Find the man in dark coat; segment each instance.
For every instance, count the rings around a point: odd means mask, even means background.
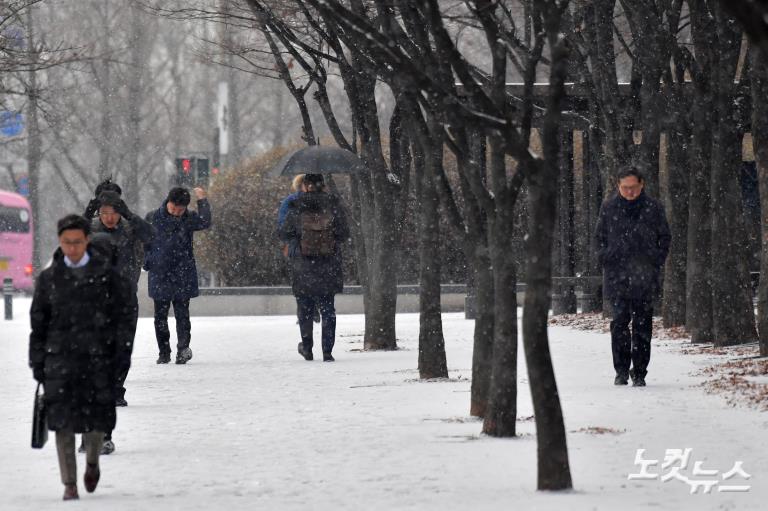
[[[155,314],[154,321],[159,353],[158,364],[169,363],[171,354],[170,335],[167,319],[171,304],[173,304],[177,336],[177,364],[184,364],[193,357],[189,347],[191,335],[191,325],[189,317],[189,300],[199,295],[197,270],[193,250],[193,232],[210,228],[211,222],[211,209],[204,189],[198,187],[194,189],[197,199],[197,212],[188,210],[190,195],[187,189],[175,186],[170,192],[162,207],[148,214],[146,219],[157,230],[154,239],[145,249],[145,266],[149,273],[149,295],[154,301]]]
[[[297,302],[297,311],[302,341],[298,346],[299,353],[307,360],[313,360],[313,317],[315,309],[319,309],[322,319],[322,348],[324,361],[334,361],[332,351],[335,341],[335,295],[343,290],[342,245],[349,235],[347,224],[343,209],[338,198],[325,192],[323,175],[307,174],[304,179],[305,193],[290,203],[290,208],[281,229],[281,239],[288,245],[293,265],[292,286]]]
[[[131,284],[131,308],[133,312],[133,319],[130,338],[130,345],[123,350],[125,356],[117,361],[118,384],[116,406],[128,406],[125,397],[125,381],[130,370],[132,349],[138,317],[138,309],[137,288],[144,256],[144,245],[150,242],[154,233],[154,228],[140,216],[132,213],[121,197],[121,188],[108,180],[96,187],[100,191],[89,203],[84,216],[90,220],[97,211],[98,217],[92,220],[91,228],[93,233],[103,233],[111,244],[116,255],[116,269]],[[111,454],[115,449],[111,431],[106,431],[102,454]]]
[[[116,271],[110,250],[89,244],[90,221],[76,215],[68,215],[58,222],[59,247],[54,255],[52,265],[39,274],[30,311],[32,329],[30,337],[29,364],[37,381],[43,383],[46,417],[49,429],[56,432],[56,443],[62,482],[65,486],[64,499],[77,499],[75,444],[75,433],[84,433],[87,463],[84,479],[86,489],[90,492],[95,490],[100,474],[98,461],[105,431],[111,431],[116,423],[115,396],[117,383],[116,362],[123,355],[122,351],[129,342],[133,319],[129,283]]]
[[[644,386],[651,349],[653,302],[659,291],[660,272],[668,253],[671,240],[670,230],[661,204],[643,192],[644,178],[637,169],[631,168],[618,173],[618,193],[602,205],[596,230],[598,257],[604,272],[604,293],[612,304],[613,316],[611,331],[613,360],[616,376],[614,381],[615,385],[626,385],[631,375],[634,386]],[[631,334],[629,327],[630,321],[633,325]]]

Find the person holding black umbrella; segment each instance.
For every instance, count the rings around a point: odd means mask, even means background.
[[[303,184],[305,192],[291,203],[288,213],[280,231],[281,239],[288,245],[293,267],[292,278],[292,288],[297,301],[301,341],[298,345],[298,352],[306,360],[313,360],[313,315],[316,308],[320,310],[322,321],[322,342],[323,360],[327,362],[335,361],[332,352],[335,342],[335,295],[343,291],[342,246],[349,236],[348,226],[342,205],[337,196],[326,193],[324,177],[320,174],[305,174]]]

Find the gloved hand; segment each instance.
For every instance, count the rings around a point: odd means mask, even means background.
[[[34,379],[38,382],[43,383],[45,378],[44,373],[44,368],[42,367],[37,367],[33,368],[33,375]]]
[[[84,216],[86,219],[91,220],[100,207],[100,201],[96,198],[92,198],[89,202],[85,211]]]
[[[127,220],[130,220],[133,215],[132,214],[125,203],[121,198],[114,206],[115,211]]]

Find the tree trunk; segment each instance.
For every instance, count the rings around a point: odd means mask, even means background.
[[[661,72],[649,72],[644,75],[640,91],[642,141],[639,150],[640,154],[639,165],[646,178],[645,190],[650,196],[660,197],[659,174],[660,134],[661,136],[660,123],[663,116],[663,103],[659,86]]]
[[[489,241],[490,257],[493,270],[494,310],[494,331],[492,372],[489,391],[488,406],[484,417],[483,432],[492,436],[511,437],[516,435],[517,364],[518,350],[518,323],[516,285],[516,271],[513,253],[514,204],[503,204],[500,197],[496,197],[496,211],[489,222]],[[498,139],[492,136],[490,145],[492,173],[497,175],[505,169],[505,155]]]
[[[689,212],[687,248],[686,297],[686,329],[690,332],[692,343],[712,342],[712,300],[711,233],[712,225],[710,205],[710,163],[712,144],[712,136],[711,127],[714,121],[711,110],[714,100],[711,88],[710,77],[712,65],[707,56],[715,42],[713,34],[715,29],[707,10],[704,0],[692,0],[690,4],[692,25],[691,30],[696,52],[696,61],[700,72],[694,75],[694,96],[692,112],[692,156],[689,186]]]
[[[141,127],[141,108],[143,101],[142,93],[144,72],[146,35],[144,29],[145,20],[142,19],[142,12],[140,8],[132,5],[130,9],[131,15],[130,37],[131,41],[130,48],[130,70],[128,84],[128,111],[129,143],[130,149],[128,155],[129,162],[123,185],[124,198],[129,205],[137,206],[139,201],[139,175],[140,169],[139,156],[143,145]]]
[[[420,321],[418,366],[421,379],[448,378],[447,366],[441,316],[440,261],[440,217],[439,198],[435,189],[436,176],[435,165],[442,165],[442,141],[430,140],[428,144],[421,136],[421,141],[414,144],[414,160],[418,182],[417,190],[419,199],[419,237],[418,241],[420,285]]]
[[[475,273],[476,310],[473,351],[470,415],[477,417],[484,417],[488,406],[488,399],[492,370],[493,350],[494,316],[494,295],[493,276],[490,260],[487,254],[476,254],[471,258],[472,268]]]
[[[738,177],[741,170],[742,132],[740,125],[739,109],[735,107],[735,90],[734,81],[742,40],[741,32],[731,29],[732,20],[726,18],[718,6],[716,15],[718,45],[715,49],[720,64],[713,68],[713,80],[716,102],[714,106],[717,114],[713,135],[711,174],[712,206],[712,280],[713,340],[716,346],[722,346],[755,341],[757,337],[748,262],[748,245],[743,213],[740,182]]]
[[[558,173],[558,182],[559,190],[556,207],[558,214],[555,227],[554,246],[554,276],[559,277],[575,277],[575,247],[574,224],[575,213],[574,194],[573,151],[573,131],[568,128],[563,128],[559,136],[563,150],[558,153],[558,161],[562,171]],[[553,286],[552,307],[552,314],[571,314],[577,312],[577,304],[574,284],[557,284]]]
[[[758,293],[758,319],[760,354],[764,357],[768,356],[768,104],[766,100],[768,96],[768,57],[753,50],[752,55],[751,79],[752,95],[752,130],[753,144],[758,172],[761,209],[762,250],[761,252],[760,279]]]
[[[41,149],[41,135],[39,125],[39,115],[38,108],[39,96],[37,72],[34,68],[37,61],[38,55],[35,49],[37,45],[33,11],[35,6],[31,5],[27,7],[27,25],[28,47],[30,51],[29,59],[32,64],[28,76],[29,81],[27,92],[28,101],[27,108],[27,131],[28,135],[27,142],[27,159],[29,182],[29,200],[33,219],[36,223],[33,233],[33,258],[32,262],[35,276],[41,269],[41,258],[40,254],[41,240],[40,191],[41,187],[40,176],[40,164],[42,156]]]
[[[672,238],[669,255],[666,261],[662,310],[663,323],[666,328],[684,325],[686,316],[686,292],[688,217],[688,184],[690,169],[688,149],[691,143],[689,129],[681,122],[676,128],[667,132],[668,178],[667,201],[666,207]]]
[[[548,39],[552,52],[548,106],[543,128],[543,147],[544,159],[529,181],[530,201],[530,225],[526,249],[526,276],[527,284],[523,317],[523,342],[536,423],[537,439],[538,481],[537,486],[538,490],[558,490],[572,488],[572,481],[569,464],[565,426],[548,343],[548,315],[550,304],[552,269],[551,256],[557,211],[557,184],[562,167],[558,165],[560,112],[565,94],[564,87],[568,52],[565,44],[559,37],[560,26],[559,19],[551,13],[547,23]]]

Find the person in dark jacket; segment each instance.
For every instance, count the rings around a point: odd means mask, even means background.
[[[173,304],[177,336],[177,364],[184,364],[193,357],[189,346],[191,335],[191,325],[189,317],[189,300],[199,295],[197,270],[193,250],[193,232],[210,228],[212,218],[210,206],[204,188],[194,188],[197,199],[197,212],[188,210],[190,195],[187,189],[175,186],[169,193],[161,208],[148,214],[146,219],[156,230],[154,239],[145,249],[145,267],[149,273],[149,295],[154,301],[155,314],[154,323],[159,352],[158,364],[170,363],[170,335],[167,319],[171,304]]]
[[[91,228],[93,233],[104,233],[111,244],[116,255],[116,269],[131,284],[131,293],[133,317],[130,345],[123,350],[125,356],[117,361],[118,384],[116,406],[128,406],[125,397],[125,381],[130,370],[132,349],[138,317],[138,301],[137,297],[138,283],[144,256],[144,245],[150,242],[154,234],[154,228],[140,216],[132,213],[121,197],[121,188],[108,180],[99,185],[96,190],[101,190],[89,203],[84,216],[91,220],[94,212],[98,212],[98,217],[92,220]],[[111,454],[115,449],[111,431],[106,431],[102,454]],[[79,450],[84,451],[84,444]]]
[[[84,480],[86,490],[93,493],[100,477],[99,457],[105,431],[113,430],[116,422],[115,395],[117,384],[116,362],[122,355],[121,350],[129,341],[133,316],[131,308],[130,285],[116,270],[109,251],[89,243],[90,221],[76,215],[68,215],[58,222],[59,249],[55,252],[52,265],[40,273],[37,280],[30,312],[31,324],[29,363],[35,379],[43,384],[46,416],[49,429],[56,432],[57,451],[62,482],[65,486],[64,500],[78,499],[75,448],[75,433],[84,433],[87,453]]]
[[[604,272],[604,292],[612,305],[613,319],[611,323],[612,350],[616,385],[626,385],[630,376],[634,386],[645,386],[645,379],[650,358],[652,329],[653,302],[660,290],[660,273],[670,247],[671,235],[662,205],[643,191],[644,178],[637,169],[631,168],[618,173],[618,193],[603,204],[599,216],[596,232],[598,258]]]
[[[334,361],[332,351],[335,341],[335,294],[343,291],[342,245],[349,235],[347,224],[343,209],[338,198],[325,192],[323,176],[318,174],[306,174],[303,182],[305,193],[291,202],[288,213],[281,229],[281,239],[288,244],[293,266],[292,285],[298,308],[297,312],[302,340],[298,345],[299,354],[307,360],[313,360],[313,315],[316,308],[320,310],[322,321],[322,348],[324,361]]]

